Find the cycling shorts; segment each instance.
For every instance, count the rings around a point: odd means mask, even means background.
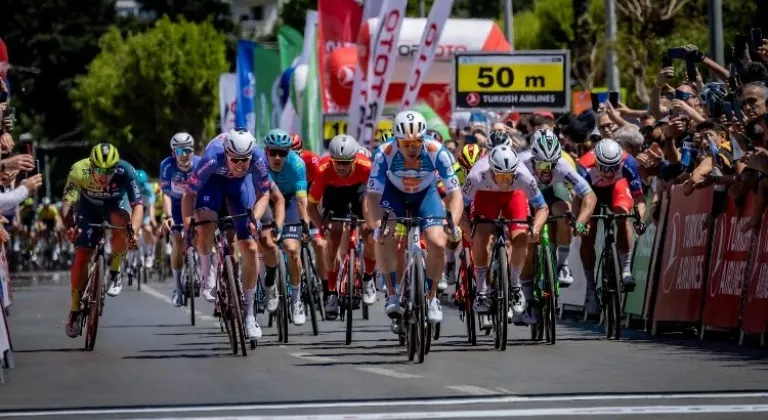
[[[218,215],[223,216],[219,211],[225,203],[229,214],[234,215],[245,213],[247,209],[252,209],[256,200],[256,195],[251,173],[241,178],[228,178],[215,174],[210,177],[202,188],[198,191],[195,209],[199,210],[203,209],[216,211]],[[241,217],[232,221],[239,241],[253,238],[248,228],[249,220],[245,217]]]
[[[551,207],[555,203],[564,201],[567,202],[571,202],[571,198],[567,188],[563,183],[556,183],[553,185],[549,185],[545,187],[540,189],[547,205]]]
[[[634,205],[634,200],[630,191],[628,181],[623,178],[618,181],[615,184],[603,187],[592,187],[597,197],[597,209],[601,204],[608,206],[613,212],[617,209],[622,209],[628,213],[631,212]]]
[[[361,218],[363,217],[362,204],[364,196],[364,184],[340,187],[328,186],[325,190],[322,201],[322,206],[326,214],[333,211],[333,217],[340,218],[346,218],[350,213],[350,204],[351,206],[351,213]]]
[[[491,219],[497,219],[500,215],[506,219],[527,219],[531,212],[525,192],[521,190],[503,191],[478,191],[475,196],[471,204],[470,211],[470,219],[477,217]],[[529,229],[526,223],[510,223],[508,227],[510,231],[523,230]]]
[[[295,194],[290,194],[288,195],[284,195],[285,201],[285,216],[284,229],[282,235],[283,239],[290,239],[299,240],[302,234],[301,221],[298,208],[298,200]]]
[[[387,179],[380,203],[382,208],[390,211],[394,213],[396,217],[405,217],[408,212],[411,216],[423,217],[419,227],[423,230],[433,226],[442,226],[446,213],[435,183],[433,183],[423,191],[416,193],[406,193],[401,191]]]
[[[120,201],[105,201],[103,205],[99,206],[92,203],[87,200],[79,200],[75,206],[74,210],[78,218],[82,217],[77,224],[80,232],[75,242],[75,248],[85,248],[94,249],[98,244],[103,234],[102,229],[89,226],[89,224],[99,224],[111,217],[113,213],[118,212],[124,217],[130,219],[131,209],[125,194]]]

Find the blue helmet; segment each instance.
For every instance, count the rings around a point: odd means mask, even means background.
[[[136,177],[137,183],[142,184],[146,183],[148,181],[148,177],[147,173],[143,170],[138,170],[134,171],[136,172]]]
[[[290,150],[292,142],[291,137],[289,133],[281,129],[271,129],[265,137],[265,144],[267,148],[280,149]]]

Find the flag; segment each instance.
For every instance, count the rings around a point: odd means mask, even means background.
[[[340,47],[355,47],[361,21],[362,11],[358,3],[354,0],[318,0],[319,22],[317,33],[317,49],[319,69],[324,70],[326,59],[333,50]],[[342,112],[332,98],[328,89],[330,75],[326,71],[322,71],[318,74],[321,76],[319,87],[323,93],[322,100],[322,110],[327,113]]]
[[[237,83],[237,74],[233,73],[220,74],[219,89],[220,131],[222,132],[226,132],[235,127],[235,114],[237,106],[237,98],[238,94]]]
[[[303,35],[293,28],[287,25],[282,25],[279,30],[278,35],[278,42],[280,54],[280,67],[283,72],[293,65],[294,60],[300,55],[301,55],[303,43]]]
[[[305,49],[302,54],[308,54],[307,58],[306,75],[306,83],[302,93],[300,95],[303,99],[301,100],[302,134],[305,146],[316,153],[320,153],[323,149],[321,132],[320,115],[322,110],[321,105],[319,71],[318,47],[316,48],[318,38],[317,27],[318,16],[316,11],[307,11],[307,21],[305,31]],[[307,44],[310,48],[306,48]]]
[[[254,63],[254,44],[248,41],[242,40],[238,42],[237,51],[237,102],[235,123],[237,127],[244,127],[253,134],[255,129],[255,117],[254,92],[255,88]]]
[[[408,81],[405,85],[405,91],[401,103],[400,109],[407,109],[413,106],[416,102],[421,87],[432,64],[441,34],[451,13],[453,0],[443,0],[434,3],[430,11],[421,39],[418,52],[414,58],[413,66]]]
[[[258,139],[263,138],[273,126],[274,85],[279,79],[281,73],[280,66],[280,53],[275,49],[270,49],[257,46],[253,52],[255,75],[255,102],[256,122],[254,136]]]
[[[360,54],[358,54],[358,61],[356,66],[348,114],[347,134],[359,139],[360,137],[361,117],[362,111],[367,100],[367,73],[362,72],[362,65],[360,62]],[[384,0],[369,0],[364,3],[361,25],[369,19],[379,15]],[[370,44],[363,47],[370,50]],[[371,68],[369,62],[367,68]]]

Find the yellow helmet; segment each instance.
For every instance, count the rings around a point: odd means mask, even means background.
[[[99,143],[92,150],[89,159],[91,164],[97,168],[108,169],[117,165],[120,160],[120,157],[117,148],[108,143]]]
[[[392,129],[385,128],[385,129],[380,130],[380,136],[378,139],[378,143],[383,143],[389,140],[394,134],[392,130]]]
[[[468,171],[472,168],[476,161],[485,154],[480,146],[476,144],[466,144],[462,149],[457,159],[458,163]]]

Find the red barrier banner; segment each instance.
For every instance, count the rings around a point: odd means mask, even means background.
[[[762,223],[757,242],[757,246],[752,255],[753,264],[749,274],[749,281],[747,294],[744,304],[741,331],[748,333],[764,333],[768,328],[768,212],[766,212],[763,217]]]
[[[661,207],[659,220],[656,224],[657,232],[654,239],[651,262],[649,272],[648,281],[646,287],[646,298],[644,303],[643,314],[643,319],[648,319],[651,312],[651,308],[656,299],[651,299],[659,276],[664,274],[656,275],[657,269],[663,257],[660,252],[663,239],[665,238],[665,228],[670,200],[669,193],[664,191],[660,203]]]
[[[709,228],[704,224],[712,209],[713,191],[711,187],[694,191],[690,196],[684,196],[681,185],[671,187],[671,199],[664,240],[664,254],[661,260],[659,288],[654,308],[654,321],[698,322],[702,301],[702,287],[704,280],[705,261],[708,243]]]
[[[741,226],[748,221],[753,211],[752,206],[752,195],[749,193],[745,203],[738,207],[733,197],[729,197],[725,211],[716,221],[711,253],[709,274],[701,324],[717,328],[738,328],[741,310],[742,296],[742,291],[747,272],[751,251],[752,233],[741,233]]]

